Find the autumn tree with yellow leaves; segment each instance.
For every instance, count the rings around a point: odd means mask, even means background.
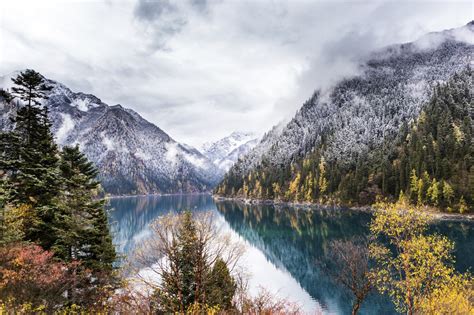
[[[401,200],[394,204],[381,203],[377,204],[378,210],[375,214],[369,229],[377,240],[370,245],[369,249],[370,255],[376,263],[373,273],[376,282],[376,286],[380,292],[388,294],[394,303],[397,311],[411,315],[420,313],[439,314],[446,314],[441,310],[445,309],[447,313],[458,314],[466,314],[464,310],[473,310],[474,306],[471,297],[473,293],[473,277],[469,274],[460,275],[455,271],[452,253],[455,244],[447,238],[438,234],[425,235],[431,218],[419,209],[409,205],[407,201]],[[455,303],[448,303],[447,297],[459,302]]]

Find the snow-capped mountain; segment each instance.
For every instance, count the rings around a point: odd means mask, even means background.
[[[473,64],[474,48],[474,21],[460,28],[429,34],[412,43],[394,45],[374,53],[366,60],[360,61],[360,75],[344,79],[327,90],[317,90],[308,101],[304,103],[293,119],[287,125],[275,127],[263,137],[259,144],[231,168],[227,176],[236,176],[240,178],[258,166],[273,167],[288,165],[294,161],[303,157],[317,146],[323,147],[325,159],[352,162],[362,153],[367,153],[381,144],[384,138],[395,137],[402,123],[416,118],[423,103],[428,100],[436,84],[446,81],[454,74]]]
[[[246,132],[233,132],[233,133],[215,142],[206,143],[202,146],[201,150],[205,156],[219,168],[226,171],[238,160],[238,158],[244,155],[252,149],[253,149],[258,142],[258,138],[254,133]]]
[[[197,150],[189,146],[178,143],[162,130],[146,120],[133,110],[125,108],[120,105],[109,106],[93,95],[73,92],[63,84],[47,79],[47,84],[53,87],[45,104],[49,109],[49,116],[53,124],[52,129],[57,142],[62,146],[78,144],[82,152],[97,165],[104,190],[112,194],[135,194],[158,193],[193,192],[208,191],[216,184],[223,172]],[[12,127],[8,118],[15,113],[17,106],[16,101],[12,104],[3,104],[0,108],[0,130],[6,130]],[[19,72],[0,77],[0,87],[8,89],[12,86],[11,77],[15,77]]]

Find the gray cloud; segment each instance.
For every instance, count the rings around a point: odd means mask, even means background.
[[[181,10],[180,9],[176,2],[168,0],[138,0],[135,7],[134,13],[137,18],[142,19],[148,21],[153,21],[160,18],[164,15],[173,14]],[[181,2],[189,5],[194,9],[199,12],[206,12],[207,8],[208,2],[207,0],[189,0]]]
[[[134,9],[134,17],[143,23],[142,28],[144,32],[149,33],[149,48],[150,52],[157,50],[170,50],[166,43],[170,38],[183,30],[187,26],[190,14],[205,14],[208,8],[208,4],[207,0],[186,0],[182,1],[160,0],[138,0]]]
[[[394,43],[413,41],[425,33],[465,25],[471,18],[471,2],[387,1],[273,1],[197,0],[175,1],[167,0],[145,1],[78,1],[62,5],[55,1],[12,0],[0,2],[0,11],[9,13],[0,19],[0,74],[23,68],[34,68],[51,78],[63,82],[75,90],[94,94],[109,104],[120,104],[132,108],[163,129],[179,141],[196,144],[221,137],[235,130],[247,130],[262,133],[283,119],[289,119],[315,89],[328,87],[339,79],[357,74],[359,62],[373,51]]]
[[[153,21],[161,17],[162,15],[167,14],[172,12],[176,12],[177,8],[175,5],[171,4],[169,0],[157,0],[153,1],[149,0],[139,0],[136,5],[134,12],[137,18],[142,19],[146,21]]]

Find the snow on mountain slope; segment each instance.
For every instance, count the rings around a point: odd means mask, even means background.
[[[247,132],[233,132],[232,134],[217,141],[204,144],[201,149],[204,155],[218,167],[226,172],[238,159],[238,158],[244,155],[256,145],[258,141],[255,134]]]
[[[431,33],[412,43],[391,46],[374,54],[360,64],[360,75],[342,80],[330,89],[315,92],[311,98],[305,103],[288,124],[276,127],[266,135],[258,145],[232,167],[229,174],[244,175],[259,165],[273,166],[288,165],[296,159],[303,157],[319,144],[325,143],[325,158],[352,163],[361,152],[368,152],[380,145],[384,137],[394,137],[402,123],[410,120],[417,116],[421,106],[430,96],[433,88],[437,83],[445,81],[455,73],[473,64],[474,48],[474,24],[472,22],[462,28],[436,33]]]
[[[218,168],[196,149],[178,143],[158,127],[144,119],[137,113],[120,105],[109,106],[93,95],[73,92],[62,84],[48,79],[47,84],[53,87],[45,104],[49,109],[49,115],[53,125],[52,130],[59,145],[79,145],[81,150],[99,167],[101,181],[106,191],[113,194],[135,194],[158,193],[194,192],[208,191],[216,184],[222,175],[222,171]],[[0,104],[0,130],[7,130],[12,128],[9,117],[14,114],[18,105],[14,104]],[[12,85],[10,79],[19,73],[14,73],[0,78],[0,87],[9,89]]]

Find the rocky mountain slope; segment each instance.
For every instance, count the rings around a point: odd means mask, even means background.
[[[137,113],[120,105],[109,106],[93,95],[73,92],[63,84],[47,79],[47,83],[53,88],[44,104],[48,107],[56,141],[61,145],[79,145],[81,150],[99,167],[101,180],[106,192],[113,194],[136,194],[159,193],[194,192],[209,191],[218,182],[223,172],[197,150],[191,147],[178,143],[162,130],[142,117]],[[12,104],[2,104],[0,108],[0,130],[6,130],[12,128],[9,117],[15,113],[18,104],[15,100]],[[11,78],[19,73],[14,73],[0,78],[0,87],[7,89],[12,86]]]
[[[258,138],[255,134],[247,132],[233,132],[232,134],[215,142],[206,143],[202,146],[201,151],[211,161],[219,168],[227,172],[233,164],[241,157],[243,156],[256,146],[258,142]]]
[[[430,98],[436,85],[447,80],[473,63],[474,49],[474,23],[472,22],[460,28],[428,34],[415,42],[392,46],[374,53],[360,64],[360,74],[343,80],[327,90],[317,90],[286,126],[276,127],[265,136],[259,144],[231,168],[217,192],[227,195],[246,190],[244,178],[248,180],[250,174],[265,170],[265,174],[272,174],[278,171],[289,172],[280,176],[291,179],[291,165],[303,159],[317,149],[328,164],[337,163],[339,167],[348,169],[357,164],[360,157],[367,157],[389,139],[395,139],[403,123],[407,123],[418,117],[421,108]]]
[[[323,135],[331,135],[331,141],[327,149],[327,158],[348,159],[381,143],[383,132],[386,136],[397,132],[402,122],[412,119],[418,114],[421,104],[429,98],[433,88],[437,83],[446,81],[450,76],[472,62],[474,50],[474,25],[472,22],[462,28],[428,35],[416,42],[388,47],[387,49],[374,53],[371,58],[360,66],[363,73],[353,78],[345,79],[327,91],[316,91],[313,95],[302,107],[291,121],[278,132],[272,131],[273,137],[261,142],[240,162],[235,165],[234,169],[244,173],[263,161],[274,165],[290,163],[296,157],[302,157],[319,143]]]

